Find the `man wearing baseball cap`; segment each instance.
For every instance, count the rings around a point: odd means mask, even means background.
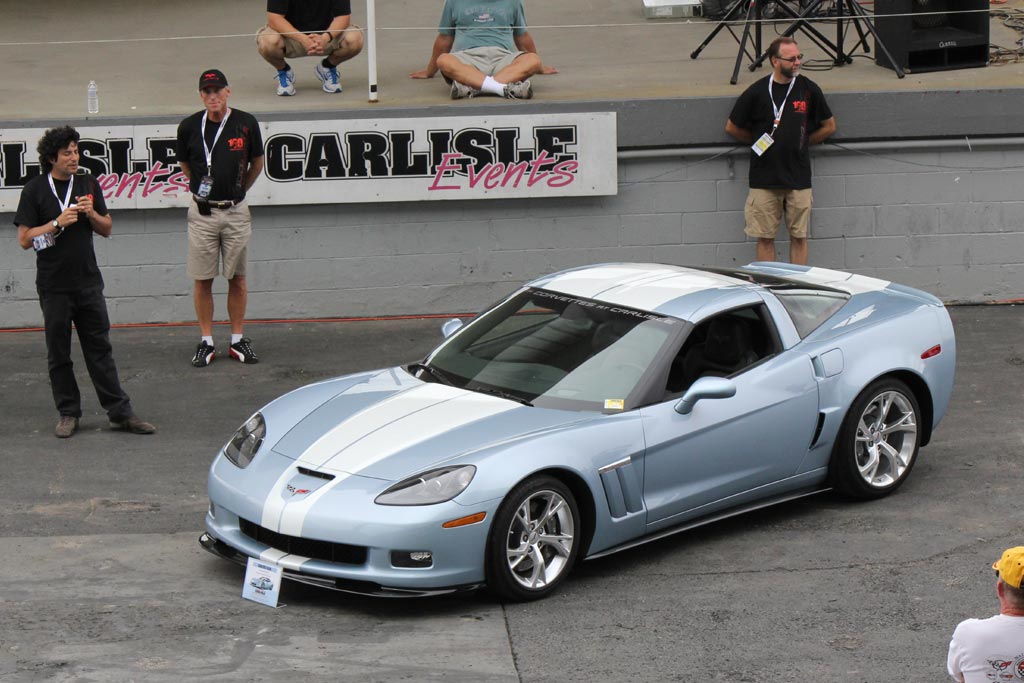
[[[220,272],[228,280],[227,311],[231,326],[230,357],[245,363],[257,363],[249,338],[242,336],[247,299],[246,267],[248,243],[251,235],[251,218],[245,195],[262,172],[264,149],[259,125],[252,114],[227,106],[231,91],[226,76],[218,69],[207,69],[200,73],[198,87],[204,109],[184,119],[178,127],[176,151],[178,164],[189,179],[192,196],[188,213],[188,241],[187,274],[194,282],[194,302],[201,338],[191,361],[194,367],[207,367],[215,357],[213,334],[214,305],[212,286],[220,264]]]
[[[1021,584],[1024,577],[1024,545],[1007,549],[992,566],[997,576],[996,590],[1000,605],[1000,614],[986,619],[966,619],[956,627],[950,643],[947,661],[948,671],[953,678],[964,683],[987,683],[994,680],[1024,680],[1024,589]]]

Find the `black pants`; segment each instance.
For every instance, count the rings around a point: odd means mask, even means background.
[[[40,290],[39,297],[44,320],[49,376],[55,404],[60,415],[78,417],[82,415],[80,391],[74,375],[71,353],[71,327],[75,325],[88,371],[100,402],[111,420],[123,420],[132,415],[130,400],[120,385],[109,339],[110,325],[102,285],[80,291],[68,292],[51,292]]]

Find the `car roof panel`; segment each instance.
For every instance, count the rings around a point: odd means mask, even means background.
[[[711,300],[719,299],[723,291],[751,289],[758,286],[724,274],[679,266],[656,264],[636,264],[618,263],[597,265],[566,271],[532,282],[533,286],[606,303],[686,318]]]

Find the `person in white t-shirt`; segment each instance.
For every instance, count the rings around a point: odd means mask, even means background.
[[[997,575],[996,591],[1000,602],[1000,614],[986,619],[966,619],[956,626],[949,647],[946,667],[953,678],[964,683],[988,683],[992,681],[1024,681],[1024,590],[1021,583],[1024,578],[1024,545],[1007,549],[993,565]]]

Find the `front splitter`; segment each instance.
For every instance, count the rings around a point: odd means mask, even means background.
[[[483,584],[472,584],[432,589],[413,589],[382,586],[373,582],[338,579],[302,573],[289,569],[283,569],[283,577],[289,580],[345,593],[385,598],[407,598],[430,597],[468,592],[479,589]],[[203,533],[199,539],[200,545],[210,553],[243,566],[247,565],[249,556],[239,551],[207,533]]]

